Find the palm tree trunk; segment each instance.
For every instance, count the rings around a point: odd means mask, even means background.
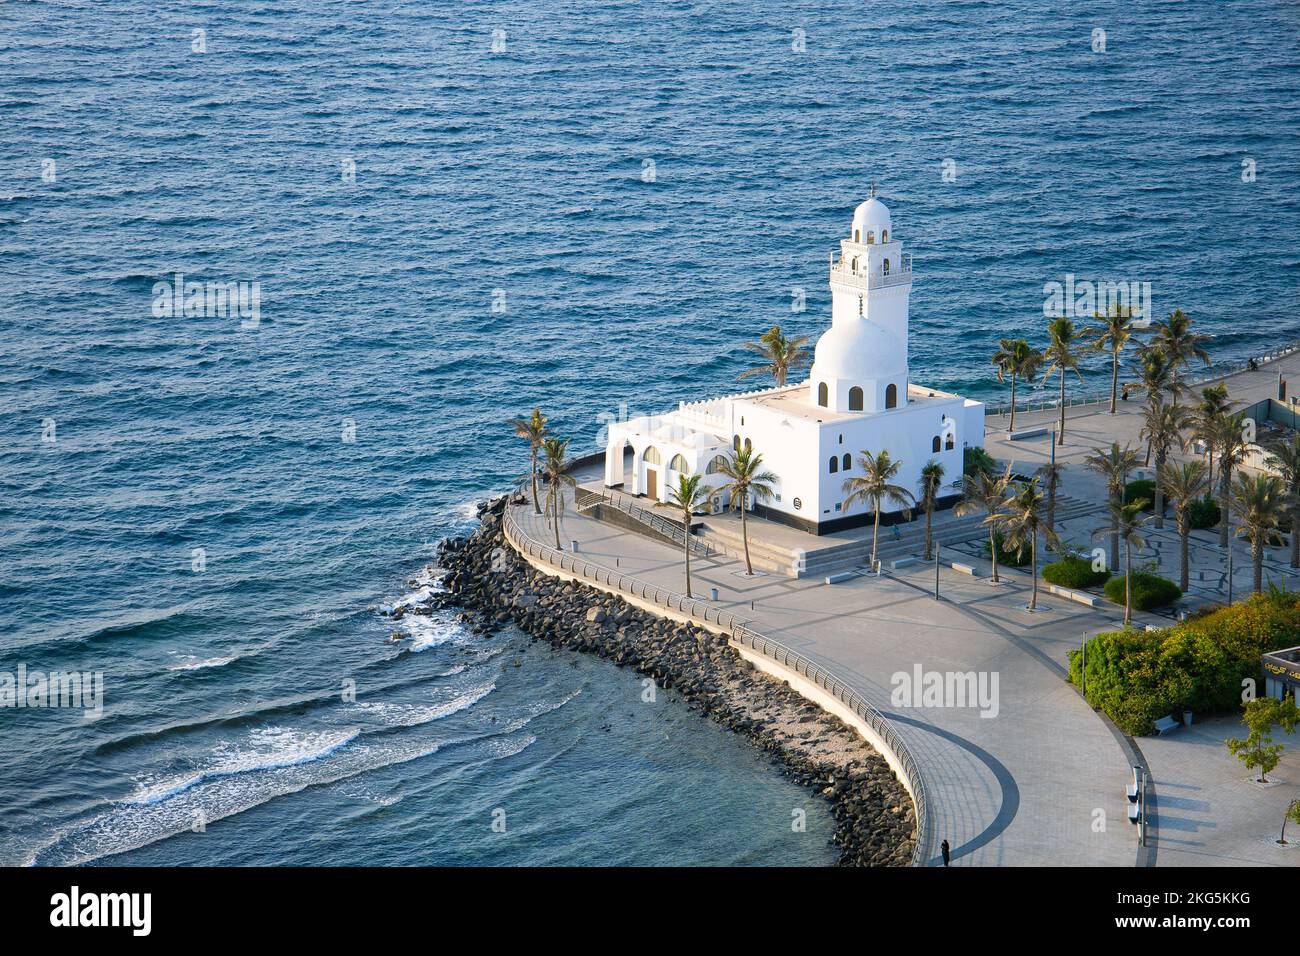
[[[925,547],[924,560],[928,562],[932,557],[932,523],[933,503],[928,501],[925,510]]]
[[[1183,592],[1187,592],[1189,585],[1189,546],[1190,524],[1188,518],[1184,517],[1179,519],[1180,549],[1180,587]]]
[[[537,472],[537,449],[534,447],[531,452],[530,457],[531,468],[530,466],[532,494],[533,503],[536,515],[542,515],[542,510],[539,502]]]
[[[1164,529],[1164,502],[1163,491],[1160,479],[1160,474],[1165,462],[1163,454],[1158,454],[1156,460],[1156,479],[1154,483],[1154,499],[1153,506],[1155,517],[1154,525],[1158,529]]]
[[[1300,567],[1300,507],[1293,507],[1291,515],[1290,548],[1291,553],[1290,562],[1291,568],[1296,568]]]
[[[1110,401],[1110,414],[1115,415],[1117,410],[1116,404],[1117,398],[1118,364],[1118,351],[1112,350],[1112,377]]]
[[[1014,431],[1016,407],[1016,375],[1013,370],[1011,377],[1011,413],[1010,418],[1009,431]]]
[[[1031,601],[1029,606],[1031,610],[1037,610],[1038,583],[1037,566],[1037,553],[1036,549],[1037,541],[1037,531],[1035,530],[1031,539],[1031,564],[1032,584]]]
[[[877,559],[877,550],[878,534],[880,515],[880,500],[876,499],[874,505],[874,513],[873,536],[871,558],[871,567],[873,571],[876,569]]]
[[[1110,567],[1114,569],[1120,567],[1119,554],[1119,521],[1118,514],[1112,511],[1110,522]],[[1122,490],[1118,497],[1112,492],[1111,501],[1117,506],[1122,503]]]
[[[1126,541],[1125,548],[1125,614],[1124,623],[1126,626],[1131,624],[1132,618],[1131,570],[1131,544]]]
[[[742,535],[746,565],[746,573],[752,577],[753,573],[747,535],[747,518],[746,513],[747,493],[742,493],[741,498]]]
[[[1048,531],[1054,531],[1055,506],[1056,502],[1057,480],[1054,475],[1048,484],[1047,507],[1047,527]]]
[[[999,583],[997,545],[994,529],[990,525],[990,550],[992,561],[992,582]]]
[[[1231,469],[1221,467],[1220,472],[1221,477],[1220,496],[1221,518],[1219,532],[1219,546],[1225,550],[1229,545],[1229,518]]]
[[[1060,384],[1059,397],[1060,415],[1057,445],[1064,445],[1065,429],[1065,382],[1064,377],[1065,369],[1062,367],[1060,375]]]
[[[691,599],[692,595],[690,569],[690,551],[689,547],[690,531],[690,515],[688,511],[686,515],[686,525],[684,535],[685,575],[686,589],[686,596]]]
[[[1252,536],[1253,587],[1254,593],[1260,593],[1262,589],[1263,531],[1259,532]]]
[[[1213,450],[1207,441],[1208,468],[1207,466],[1207,488],[1213,488],[1214,470]]]
[[[558,551],[561,547],[559,528],[559,495],[561,492],[556,488],[552,488],[552,501],[553,527],[555,539],[555,546]]]

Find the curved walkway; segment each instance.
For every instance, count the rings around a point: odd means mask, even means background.
[[[933,600],[933,568],[902,571],[880,578],[858,577],[837,585],[771,575],[744,576],[742,563],[726,557],[692,559],[695,596],[719,589],[718,607],[753,621],[756,627],[833,672],[891,720],[924,770],[929,808],[926,856],[935,864],[941,839],[950,841],[954,865],[1133,865],[1139,858],[1135,829],[1127,822],[1124,789],[1130,774],[1129,757],[1108,727],[1061,677],[1066,652],[1088,633],[1113,627],[1113,615],[1051,598],[1048,609],[1032,616],[1023,610],[1028,584],[1015,576],[999,587],[944,569],[941,580],[944,601]],[[581,558],[676,591],[683,590],[682,555],[673,548],[570,511],[562,517],[561,539],[567,549],[576,540]],[[981,672],[997,681],[996,712],[984,718],[976,707],[896,706],[891,700],[891,677],[897,673],[913,674],[918,667],[927,672]],[[525,532],[538,541],[554,542],[547,520],[521,507],[513,513]]]

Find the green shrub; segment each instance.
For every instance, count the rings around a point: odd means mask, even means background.
[[[1173,582],[1154,574],[1137,571],[1131,573],[1132,607],[1136,610],[1146,610],[1167,605],[1178,599],[1182,593],[1179,587]],[[1105,585],[1104,591],[1107,598],[1118,605],[1125,605],[1125,576],[1121,574],[1110,579]]]
[[[1155,482],[1150,479],[1139,479],[1128,483],[1125,488],[1123,499],[1125,504],[1130,504],[1138,500],[1144,500],[1146,503],[1143,510],[1150,511],[1154,508],[1155,492]]]
[[[1074,555],[1067,555],[1060,560],[1046,565],[1042,570],[1043,578],[1049,583],[1064,587],[1075,589],[1100,586],[1106,582],[1109,576],[1108,572],[1094,570],[1090,559]]]
[[[998,469],[995,461],[989,453],[979,446],[969,446],[964,449],[963,456],[963,475],[970,475],[978,471],[993,475]]]
[[[1202,529],[1216,527],[1219,523],[1221,515],[1221,510],[1217,502],[1207,495],[1202,498],[1193,501],[1189,507],[1190,527],[1194,529]]]
[[[1018,555],[1015,550],[1008,550],[1005,546],[1005,540],[1001,531],[995,531],[994,536],[998,549],[998,560],[999,564],[1012,567],[1028,567],[1032,559],[1032,551],[1027,543],[1022,553]],[[989,541],[985,538],[982,545],[985,556],[991,556]]]
[[[1090,702],[1103,711],[1128,734],[1151,734],[1155,719],[1186,708],[1207,713],[1239,712],[1242,681],[1246,678],[1259,679],[1261,653],[1296,645],[1300,631],[1300,601],[1293,592],[1255,595],[1245,601],[1217,609],[1155,632],[1129,630],[1099,634],[1087,643],[1086,693]],[[1084,654],[1076,650],[1070,652],[1070,681],[1079,687]]]

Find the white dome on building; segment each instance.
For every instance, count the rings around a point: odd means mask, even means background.
[[[875,380],[884,380],[905,376],[907,369],[906,349],[899,339],[881,326],[860,316],[856,321],[835,325],[820,337],[815,348],[815,359],[811,374],[818,380],[845,380],[861,384]]]
[[[872,196],[856,208],[852,223],[852,230],[855,235],[867,236],[868,232],[874,233],[877,242],[882,234],[888,232],[891,228],[891,217],[888,208],[876,197]]]

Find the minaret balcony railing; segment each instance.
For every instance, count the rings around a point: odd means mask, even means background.
[[[892,271],[887,274],[879,271],[868,273],[856,273],[843,269],[833,269],[830,273],[830,281],[865,290],[889,287],[912,282],[912,273],[910,268],[902,268],[896,272]]]

